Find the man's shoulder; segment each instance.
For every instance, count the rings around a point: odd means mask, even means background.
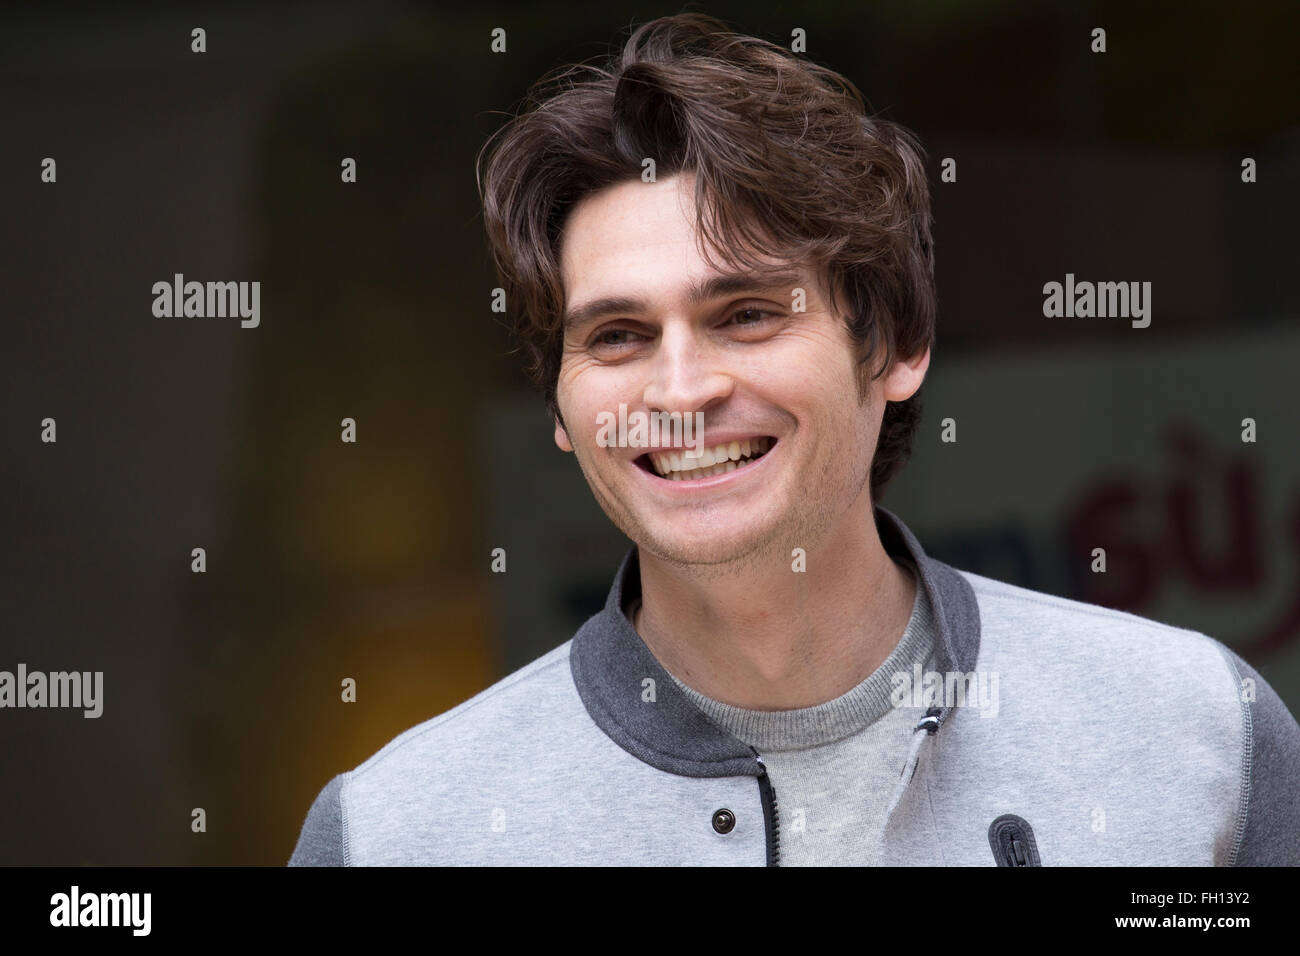
[[[1241,658],[1222,641],[1203,632],[1111,608],[1041,592],[963,571],[977,597],[980,619],[980,648],[975,670],[998,675],[1004,698],[1014,698],[1025,712],[1047,714],[1091,740],[1101,733],[1124,737],[1149,726],[1152,714],[1160,714],[1156,734],[1194,734],[1216,742],[1226,759],[1249,742],[1250,728]]]
[[[289,865],[349,865],[375,857],[377,841],[392,838],[391,859],[405,860],[400,844],[432,826],[443,808],[466,805],[465,797],[485,788],[509,788],[528,772],[532,753],[547,747],[553,734],[570,733],[582,723],[581,706],[570,672],[568,640],[456,706],[400,733],[354,769],[337,774],[325,785],[310,808]]]
[[[444,760],[456,752],[472,752],[482,744],[492,742],[498,750],[523,733],[543,732],[565,713],[575,713],[574,703],[580,703],[573,685],[569,660],[571,639],[502,678],[465,701],[406,730],[391,740],[348,774],[353,779],[393,771],[412,761],[423,762],[433,754]]]
[[[981,642],[978,669],[989,670],[1002,676],[1003,716],[1016,711],[1023,717],[1049,716],[1058,730],[1052,752],[1074,774],[1081,774],[1094,756],[1103,755],[1090,776],[1113,783],[1128,778],[1118,754],[1142,754],[1131,781],[1150,796],[1159,784],[1180,795],[1180,810],[1189,806],[1211,819],[1215,805],[1229,807],[1219,859],[1235,865],[1296,865],[1300,850],[1300,725],[1277,693],[1243,657],[1216,637],[1134,614],[1028,589],[960,570],[974,590],[980,610]],[[969,733],[991,722],[967,721],[963,725]]]
[[[962,570],[957,571],[972,586],[980,610],[981,648],[1004,650],[1005,655],[1023,659],[1049,655],[1056,660],[1064,658],[1073,665],[1111,671],[1164,667],[1201,672],[1217,684],[1233,676],[1232,651],[1222,641],[1205,633],[1125,611],[1027,588]]]

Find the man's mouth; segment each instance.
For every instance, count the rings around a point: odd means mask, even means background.
[[[727,443],[703,450],[699,455],[687,454],[693,449],[676,449],[644,454],[635,460],[636,464],[643,469],[664,479],[677,481],[702,479],[748,466],[768,452],[777,440],[769,435]]]

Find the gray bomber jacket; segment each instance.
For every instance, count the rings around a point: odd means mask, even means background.
[[[949,699],[919,720],[885,820],[883,858],[892,865],[1300,865],[1300,726],[1270,686],[1232,650],[1204,634],[1014,586],[950,567],[925,555],[913,534],[893,513],[877,505],[876,522],[887,552],[912,556],[939,626],[938,666],[943,673],[998,675],[1000,702],[993,719]],[[640,590],[636,546],[623,558],[604,607],[568,641],[449,711],[405,731],[356,768],[335,776],[313,801],[289,864],[295,865],[779,865],[781,830],[778,800],[758,753],[712,722],[683,695],[634,630],[623,608]]]

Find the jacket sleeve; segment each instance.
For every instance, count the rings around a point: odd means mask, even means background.
[[[343,778],[341,774],[332,778],[320,792],[310,807],[295,849],[289,861],[288,866],[346,866],[341,791]]]
[[[1300,866],[1300,726],[1272,687],[1236,653],[1224,645],[1223,650],[1238,677],[1237,693],[1242,702],[1244,720],[1248,721],[1247,745],[1249,762],[1246,777],[1246,817],[1237,852],[1229,863],[1239,866]],[[1244,693],[1247,679],[1254,682],[1254,700]]]

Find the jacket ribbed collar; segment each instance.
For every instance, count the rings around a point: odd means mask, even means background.
[[[752,748],[713,722],[689,700],[650,651],[622,609],[627,600],[640,594],[638,549],[634,544],[624,556],[602,609],[579,629],[570,648],[571,671],[579,694],[593,721],[612,739],[635,757],[661,770],[684,776],[711,777],[760,774],[761,766]],[[979,649],[980,621],[975,595],[968,582],[953,568],[926,555],[914,535],[895,514],[878,505],[874,508],[878,532],[887,554],[911,556],[929,598],[940,637],[935,651],[941,671],[972,672]],[[952,708],[941,708],[938,719],[940,727]]]

